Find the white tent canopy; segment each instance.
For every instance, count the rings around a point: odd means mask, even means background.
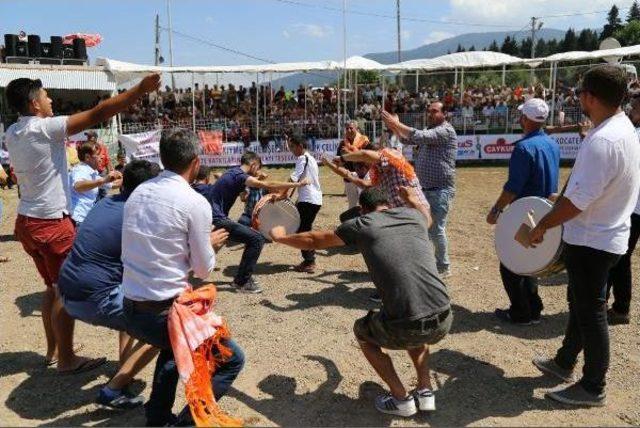
[[[587,52],[576,51],[556,54],[546,57],[531,59],[523,59],[498,52],[484,51],[461,52],[440,56],[435,58],[411,60],[395,64],[381,64],[375,61],[359,56],[352,56],[346,60],[346,68],[344,61],[326,61],[247,65],[207,66],[179,66],[173,67],[144,65],[114,60],[107,58],[97,58],[96,65],[103,67],[114,74],[118,82],[128,81],[144,73],[152,72],[169,73],[193,73],[197,74],[220,73],[287,73],[321,71],[356,70],[400,71],[419,70],[458,70],[483,67],[495,67],[511,65],[525,65],[534,68],[544,63],[555,63],[565,61],[575,61],[634,56],[640,56],[640,45],[627,47]]]

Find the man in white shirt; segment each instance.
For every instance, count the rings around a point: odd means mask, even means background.
[[[608,325],[630,324],[630,312],[632,281],[631,258],[640,237],[640,194],[631,217],[631,226],[627,252],[621,258],[617,264],[610,270],[609,275],[607,297],[612,289],[615,300],[607,312]],[[640,135],[640,96],[636,95],[631,99],[629,117],[636,128],[636,132]]]
[[[6,130],[6,143],[20,187],[21,195],[15,227],[15,234],[25,250],[33,259],[46,285],[41,311],[47,340],[46,365],[57,364],[58,372],[75,373],[92,369],[104,363],[105,359],[92,359],[76,356],[73,350],[73,333],[74,321],[64,310],[56,289],[60,267],[71,249],[75,234],[75,228],[69,216],[69,188],[65,140],[68,135],[74,135],[105,121],[136,103],[138,99],[159,87],[160,75],[154,74],[144,78],[140,83],[131,89],[100,103],[92,109],[69,116],[53,117],[52,102],[40,81],[26,78],[15,79],[7,85],[6,94],[9,106],[20,114],[18,121]]]
[[[295,183],[300,182],[305,179],[311,183],[298,188],[298,198],[296,206],[300,215],[300,225],[298,233],[311,231],[315,219],[322,205],[322,192],[319,180],[319,170],[317,162],[313,156],[307,150],[307,142],[302,136],[294,135],[289,138],[288,142],[289,148],[296,158],[295,169],[291,175],[290,180]],[[315,250],[301,250],[303,261],[294,268],[298,272],[314,273],[315,269]]]
[[[563,344],[554,358],[536,358],[533,362],[540,370],[566,382],[573,382],[573,370],[580,352],[584,351],[583,375],[580,381],[560,390],[547,392],[546,397],[568,404],[583,406],[605,406],[605,379],[609,364],[609,340],[607,320],[606,291],[609,271],[627,251],[631,215],[636,205],[640,186],[640,144],[634,126],[620,107],[627,92],[625,69],[613,65],[597,65],[585,73],[580,90],[580,105],[595,126],[582,142],[566,190],[551,210],[530,233],[531,244],[541,243],[546,230],[563,224],[564,258],[569,278],[568,295],[570,316]]]
[[[189,285],[190,271],[196,278],[207,279],[215,264],[214,247],[219,248],[227,239],[228,233],[221,229],[212,231],[212,213],[207,200],[191,188],[190,184],[198,174],[200,163],[198,156],[199,142],[190,131],[177,130],[164,133],[160,143],[160,157],[165,169],[159,176],[138,186],[125,203],[122,236],[122,247],[124,308],[127,331],[130,335],[161,350],[157,360],[150,400],[145,407],[147,426],[163,426],[176,423],[176,418],[171,412],[174,402],[178,376],[167,325],[167,316],[173,302]],[[226,344],[234,355],[217,368],[212,382],[216,400],[223,396],[243,366],[244,358],[241,349],[230,339]]]

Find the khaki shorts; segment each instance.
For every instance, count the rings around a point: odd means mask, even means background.
[[[380,311],[371,311],[364,317],[357,320],[354,324],[354,333],[358,340],[377,345],[383,348],[394,350],[404,350],[437,343],[447,335],[451,327],[453,316],[450,308],[441,313],[409,322],[401,322],[384,320]]]

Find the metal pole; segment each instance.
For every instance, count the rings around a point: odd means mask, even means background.
[[[159,18],[159,14],[156,14],[155,21],[155,44],[154,63],[157,67],[160,63],[160,31]]]
[[[506,64],[502,66],[502,86],[505,86],[506,84]]]
[[[355,111],[357,111],[358,105],[358,70],[355,70],[354,72],[355,76],[354,95],[354,117],[355,115]]]
[[[306,130],[307,124],[307,90],[306,75],[305,73],[304,86],[304,124]]]
[[[401,49],[401,26],[400,15],[401,17],[400,10],[400,0],[396,0],[397,18],[397,62],[399,63],[402,61],[401,56],[402,58]]]
[[[256,94],[256,133],[255,131],[256,140],[258,140],[259,132],[259,91],[257,91]],[[256,73],[256,86],[259,87],[258,85],[259,81],[259,73]]]
[[[345,79],[344,85],[346,89],[347,66],[346,61],[347,63],[347,29],[346,18],[347,0],[343,0],[343,75]],[[346,91],[343,93],[344,110],[345,118],[347,113],[346,108]]]
[[[551,114],[551,125],[554,125],[555,115],[556,92],[557,70],[557,62],[553,62],[551,65],[553,71],[552,72],[553,79],[551,89],[552,87],[552,93]]]
[[[464,96],[464,68],[461,69],[460,84],[460,103],[462,104]]]
[[[456,68],[454,68],[454,86],[457,86],[458,84],[458,69]]]
[[[194,91],[195,91],[194,87],[195,79],[195,75],[192,71],[191,88],[192,108],[192,125],[193,131],[195,134],[196,128],[196,116],[195,99],[195,95]]]
[[[173,51],[172,32],[173,32],[172,27],[172,20],[171,15],[170,0],[166,0],[167,10],[168,19],[169,33],[169,44],[170,62],[170,66],[173,67],[174,65]],[[175,90],[175,78],[173,72],[171,75],[172,86],[172,90]]]

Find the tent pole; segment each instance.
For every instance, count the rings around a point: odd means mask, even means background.
[[[307,124],[307,82],[306,75],[305,73],[304,86],[304,126],[305,132],[306,134]]]
[[[194,87],[195,81],[195,75],[192,71],[191,88],[192,108],[192,127],[194,134],[196,130],[196,117],[195,96],[195,91]]]
[[[502,69],[502,86],[505,86],[506,84],[506,64],[503,64]]]
[[[341,85],[341,73],[342,72],[338,71],[337,88],[337,100],[336,98],[337,104],[337,119],[338,135],[338,139],[341,140],[342,130],[342,120],[341,113],[342,115],[341,102],[341,95],[340,91]],[[331,100],[329,100],[330,104]]]
[[[354,117],[355,115],[355,111],[357,111],[358,105],[358,70],[355,70],[354,74],[355,74],[354,94]]]
[[[415,83],[415,93],[417,94],[419,91],[419,70],[416,70]]]
[[[461,105],[463,103],[464,95],[464,68],[461,68],[460,83],[460,101]]]
[[[256,96],[256,112],[255,110],[256,118],[256,129],[255,136],[257,141],[259,141],[259,95],[259,91],[257,91]],[[257,71],[256,76],[256,86],[258,87],[259,78],[259,74]]]
[[[458,72],[457,68],[454,68],[454,86],[457,86],[458,84]]]
[[[551,86],[552,90],[551,116],[551,125],[554,125],[555,121],[556,93],[557,69],[557,62],[552,62],[551,66],[552,70],[552,77],[553,77]]]

